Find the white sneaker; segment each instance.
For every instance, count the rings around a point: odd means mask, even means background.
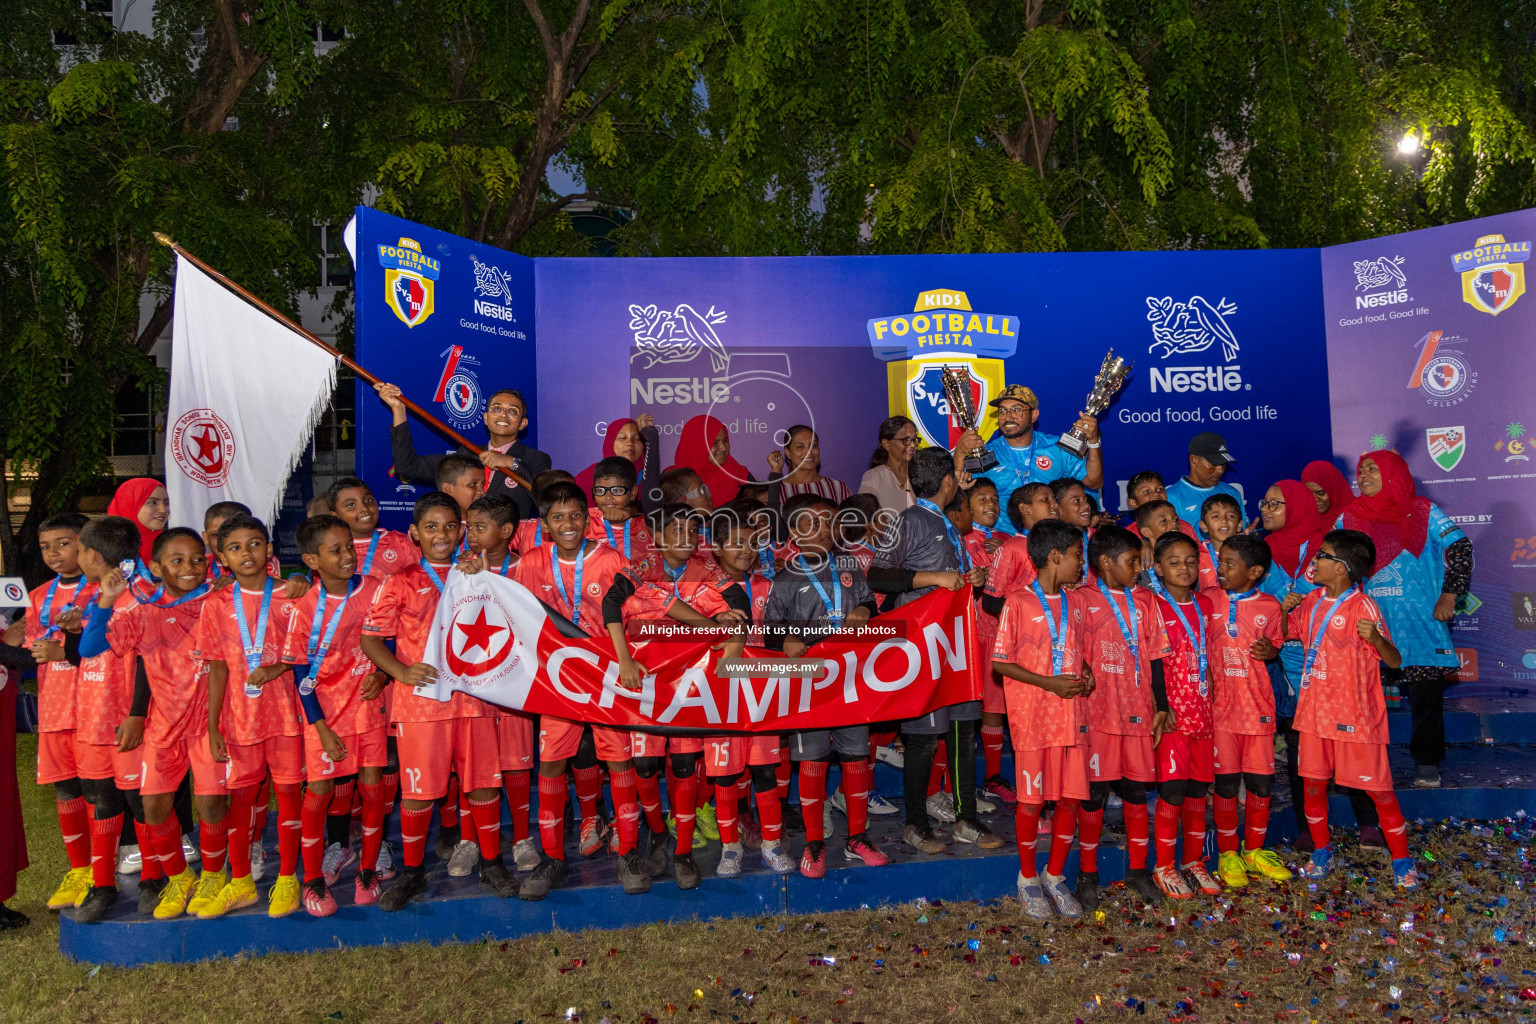
[[[902,752],[889,745],[877,747],[875,754],[876,760],[899,770],[904,769],[904,756]]]
[[[139,845],[123,845],[119,847],[117,867],[117,874],[139,874],[142,870],[142,855]]]
[[[542,858],[542,853],[539,846],[533,838],[529,837],[515,842],[513,848],[513,859],[516,869],[522,871],[531,871],[538,866]]]
[[[379,880],[384,881],[392,879],[395,875],[395,870],[391,847],[387,840],[381,843],[376,862],[376,874]]]
[[[823,834],[829,837],[833,834],[832,809],[832,800],[823,801],[823,825],[824,829]],[[841,795],[839,790],[837,795]]]
[[[742,869],[743,853],[743,846],[739,842],[723,844],[720,860],[717,869],[717,877],[730,878],[739,877]]]
[[[796,870],[797,864],[783,849],[779,841],[771,842],[765,841],[760,850],[762,861],[771,870],[780,874],[787,874]]]
[[[952,796],[945,792],[941,791],[928,797],[926,804],[926,811],[929,818],[940,822],[951,823],[957,820]]]
[[[1050,875],[1048,872],[1041,875],[1044,891],[1051,899],[1060,915],[1066,918],[1074,918],[1082,916],[1083,908],[1073,893],[1066,885],[1064,877]]]
[[[1046,898],[1038,876],[1026,879],[1022,872],[1017,876],[1016,887],[1022,913],[1036,920],[1049,920],[1053,915],[1051,904]]]
[[[196,844],[192,842],[189,836],[183,834],[181,838],[182,850],[185,861],[189,864],[198,862],[200,858],[200,851]]]
[[[455,878],[466,877],[472,874],[479,858],[479,851],[478,844],[472,840],[461,840],[456,846],[449,858],[448,865],[448,875]]]
[[[868,799],[868,813],[873,816],[888,816],[900,813],[900,809],[877,792],[871,792]]]
[[[991,813],[997,810],[997,804],[983,795],[982,791],[978,790],[974,799],[976,809],[980,812],[985,813]]]
[[[264,848],[259,840],[254,840],[251,844],[250,858],[251,862],[251,875],[253,882],[260,882],[264,874],[266,858]]]
[[[339,843],[331,843],[324,852],[322,864],[324,880],[328,886],[335,886],[342,870],[357,861],[357,854],[351,849]]]
[[[828,799],[828,804],[846,817],[847,813],[846,802],[842,791],[838,788]]]

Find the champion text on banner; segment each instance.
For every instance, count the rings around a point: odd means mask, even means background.
[[[291,470],[305,451],[335,388],[336,358],[221,285],[183,257],[178,257],[166,445],[166,476],[172,524],[202,523],[204,510],[212,503],[231,499],[247,504],[257,516],[270,523],[275,518]]]
[[[426,660],[439,671],[436,683],[416,688],[418,694],[446,701],[455,689],[509,708],[627,729],[786,732],[919,717],[930,710],[980,698],[981,667],[977,664],[973,601],[968,588],[955,592],[940,590],[870,621],[889,629],[888,639],[827,639],[813,649],[827,663],[827,675],[818,679],[769,674],[778,656],[752,647],[745,654],[764,666],[750,678],[718,678],[714,667],[720,656],[706,639],[634,644],[634,657],[649,670],[639,691],[619,686],[619,665],[608,639],[568,639],[561,634],[541,603],[521,585],[489,572],[467,575],[450,572],[428,641]]]

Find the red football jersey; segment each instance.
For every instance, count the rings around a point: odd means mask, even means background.
[[[1197,635],[1187,633],[1169,598],[1158,597],[1156,606],[1162,621],[1168,651],[1163,660],[1166,690],[1170,708],[1174,715],[1176,731],[1191,738],[1208,740],[1212,735],[1212,701],[1209,675],[1215,668],[1215,662],[1210,660],[1207,677],[1201,678],[1197,644],[1205,622],[1211,614],[1210,601],[1205,595],[1195,595],[1193,602],[1179,606],[1184,620]],[[1208,662],[1212,656],[1208,647],[1207,656]]]
[[[172,607],[157,607],[151,604],[115,607],[108,629],[108,641],[113,651],[130,661],[136,655],[142,659],[151,694],[143,739],[147,745],[170,747],[184,738],[205,736],[208,722],[207,664],[196,657],[201,607],[207,596]]]
[[[995,597],[1006,597],[1016,590],[1027,589],[1037,578],[1037,571],[1028,555],[1026,535],[1015,535],[1009,537],[996,552],[991,553],[991,564],[985,589],[987,595]]]
[[[976,624],[979,648],[985,657],[989,655],[997,632],[997,618],[987,613],[981,606],[980,601],[983,592],[976,593]],[[993,553],[986,549],[987,535],[974,529],[963,538],[969,556],[973,565],[988,569],[989,579],[993,565]]]
[[[1252,657],[1248,650],[1261,636],[1268,637],[1277,650],[1284,642],[1284,617],[1278,601],[1268,593],[1256,592],[1237,603],[1235,615],[1228,615],[1233,603],[1229,591],[1220,591],[1202,595],[1209,599],[1212,610],[1206,621],[1213,692],[1213,718],[1215,727],[1225,732],[1244,735],[1263,735],[1275,731],[1275,699],[1266,664]]]
[[[362,627],[363,632],[383,637],[393,636],[396,640],[395,656],[408,667],[423,661],[440,594],[437,585],[418,562],[391,576],[375,591]],[[391,722],[423,722],[491,716],[494,712],[491,706],[458,690],[445,702],[418,695],[413,688],[396,684],[391,687],[390,718]],[[450,570],[448,565],[433,565],[440,579],[445,578]]]
[[[632,565],[639,569],[640,578],[647,578],[660,559],[646,520],[641,516],[635,516],[622,523],[612,523],[605,520],[599,515],[589,523],[588,537],[604,542],[617,551]]]
[[[1380,744],[1389,743],[1385,701],[1380,678],[1381,660],[1375,648],[1358,634],[1358,622],[1369,618],[1390,642],[1392,636],[1376,601],[1356,588],[1337,606],[1322,588],[1308,593],[1288,618],[1290,633],[1308,650],[1321,632],[1318,649],[1309,674],[1302,680],[1294,721],[1296,730],[1327,739],[1349,742]]]
[[[1198,541],[1198,570],[1197,589],[1202,592],[1209,590],[1221,590],[1216,568],[1219,552],[1219,548],[1212,541]]]
[[[371,538],[353,540],[359,574],[382,580],[419,560],[421,552],[405,533],[381,529],[376,530]]]
[[[343,601],[345,605],[332,635],[329,650],[318,667],[314,691],[330,727],[339,735],[361,735],[386,725],[386,708],[383,699],[363,701],[360,691],[364,678],[376,668],[360,649],[363,627],[372,609],[376,592],[384,585],[376,577],[365,576],[356,591],[346,596],[328,594],[320,584],[312,587],[306,595],[291,604],[281,659],[288,664],[314,666],[310,659],[310,643],[312,636],[316,641],[315,659],[320,660],[319,642],[323,641]],[[323,597],[325,602],[318,627],[315,621],[316,605]],[[296,674],[296,683],[304,680]]]
[[[729,608],[722,595],[733,583],[718,566],[712,571],[701,562],[691,559],[684,566],[681,575],[675,582],[662,571],[660,578],[646,577],[633,565],[623,571],[635,584],[636,590],[625,602],[622,611],[624,622],[654,620],[665,617],[673,602],[681,600],[703,617],[712,618]]]
[[[77,672],[75,690],[75,728],[78,739],[87,743],[102,745],[117,744],[116,729],[126,719],[131,708],[135,676],[135,667],[131,656],[125,657],[110,649],[94,658],[82,658]],[[114,617],[136,603],[125,591],[114,605]]]
[[[68,731],[76,728],[76,699],[77,669],[67,661],[62,660],[37,665],[38,697],[38,732]],[[85,608],[95,597],[97,585],[87,582],[82,575],[74,584],[59,583],[50,601],[47,592],[51,584],[44,584],[31,591],[29,605],[25,616],[24,642],[29,644],[43,637],[42,617],[46,600],[48,622],[51,629],[72,608]],[[63,641],[63,633],[55,631],[52,639]]]
[[[510,545],[511,549],[523,555],[528,555],[536,549],[550,546],[553,542],[544,534],[542,518],[520,520]],[[587,525],[583,538],[606,542],[607,536],[603,524],[600,510],[595,507],[589,507]],[[643,523],[644,519],[638,519],[638,523]]]
[[[249,674],[236,614],[242,614],[254,644],[262,595],[235,584],[211,592],[202,602],[195,655],[205,662],[223,661],[228,668],[220,728],[227,741],[248,745],[279,736],[300,736],[301,720],[294,681],[290,671],[267,683],[256,698],[247,696],[243,688]],[[280,663],[289,603],[275,587],[269,608],[268,621],[259,663],[265,665]]]
[[[1038,687],[1004,677],[1003,682],[1016,750],[1028,750],[1075,746],[1086,739],[1088,716],[1087,697],[1063,698]],[[993,660],[1010,662],[1043,677],[1053,675],[1052,641],[1041,603],[1030,588],[1011,592],[1005,601],[992,654]],[[1063,591],[1055,595],[1046,595],[1045,602],[1054,622],[1066,617],[1061,675],[1082,674],[1084,630],[1084,596],[1076,591]]]
[[[1152,687],[1152,661],[1167,655],[1168,641],[1153,592],[1138,586],[1127,592],[1109,588],[1108,596],[1097,585],[1082,587],[1079,592],[1084,601],[1085,656],[1094,673],[1095,688],[1088,698],[1090,730],[1111,735],[1150,735],[1156,707]],[[1109,601],[1115,601],[1126,626],[1137,638],[1138,658],[1133,662],[1129,645]],[[1132,610],[1136,623],[1132,627]]]
[[[616,574],[628,566],[621,553],[603,543],[588,542],[582,555],[582,577],[579,597],[573,597],[576,593],[576,562],[557,558],[552,545],[524,556],[512,572],[511,577],[551,607],[573,621],[581,629],[592,636],[605,636],[601,604]],[[560,578],[555,579],[553,564],[559,564]],[[572,608],[573,599],[579,608],[579,618]]]

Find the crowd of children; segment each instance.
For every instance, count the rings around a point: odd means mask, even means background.
[[[158,918],[217,917],[258,902],[269,805],[276,804],[278,869],[265,898],[269,915],[336,913],[339,878],[353,866],[352,902],[395,912],[431,890],[426,843],[437,818],[436,856],[495,895],[539,900],[568,879],[568,857],[614,856],[623,891],[637,895],[670,872],[683,890],[702,882],[694,850],[719,842],[718,876],[739,876],[753,851],[768,870],[823,877],[835,807],[847,820],[842,858],[877,867],[891,858],[869,831],[870,815],[905,813],[901,842],[914,855],[939,855],[952,843],[1001,848],[982,815],[1012,803],[1020,865],[1017,896],[1026,915],[1075,917],[1101,899],[1097,858],[1106,807],[1116,798],[1124,812],[1127,896],[1151,903],[1293,876],[1266,841],[1279,735],[1286,738],[1312,851],[1300,871],[1315,880],[1332,869],[1326,796],[1330,782],[1366,793],[1377,810],[1398,886],[1419,885],[1388,768],[1381,666],[1401,663],[1379,607],[1360,589],[1377,558],[1370,536],[1350,529],[1327,531],[1280,570],[1235,496],[1216,490],[1186,522],[1154,472],[1138,473],[1127,486],[1135,524],[1121,527],[1076,478],[1026,484],[1004,495],[942,448],[918,450],[907,470],[912,502],[895,516],[802,465],[819,450],[809,427],[789,430],[792,487],[772,494],[741,476],[728,503],[712,500],[730,456],[672,468],[639,483],[656,431],[644,422],[633,444],[588,468],[581,485],[560,469],[538,472],[530,495],[487,489],[497,464],[455,453],[429,462],[437,487],[416,500],[406,534],[379,528],[379,506],[365,481],[345,477],[322,494],[295,536],[304,571],[282,580],[268,526],[234,501],[209,507],[199,530],[182,523],[152,532],[128,516],[57,515],[41,524],[39,544],[53,578],[32,592],[23,641],[38,663],[38,783],[53,785],[69,869],[48,905],[96,922],[114,906],[125,816],[141,851],[139,909]],[[977,655],[989,669],[979,700],[933,710],[920,719],[778,735],[671,736],[520,713],[459,693],[441,703],[413,690],[436,676],[425,651],[439,597],[450,571],[497,573],[521,584],[546,603],[567,633],[611,640],[627,687],[646,674],[630,643],[641,622],[669,617],[787,657],[805,656],[830,634],[939,589],[971,588],[977,600]],[[904,807],[872,791],[877,760],[902,768]],[[196,849],[183,844],[194,824],[175,802],[187,779],[196,805]],[[1208,800],[1216,831],[1216,871],[1206,868]],[[1080,855],[1075,887],[1065,881],[1074,838]],[[511,867],[502,850],[504,814],[511,816]],[[570,810],[579,822],[573,851],[565,833]],[[399,862],[386,837],[398,815]],[[1285,651],[1290,673],[1270,671]],[[797,859],[789,833],[805,832]]]

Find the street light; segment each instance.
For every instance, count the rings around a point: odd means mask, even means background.
[[[1418,153],[1421,145],[1420,139],[1415,132],[1409,131],[1403,135],[1397,146],[1397,151],[1401,156],[1412,157]]]

